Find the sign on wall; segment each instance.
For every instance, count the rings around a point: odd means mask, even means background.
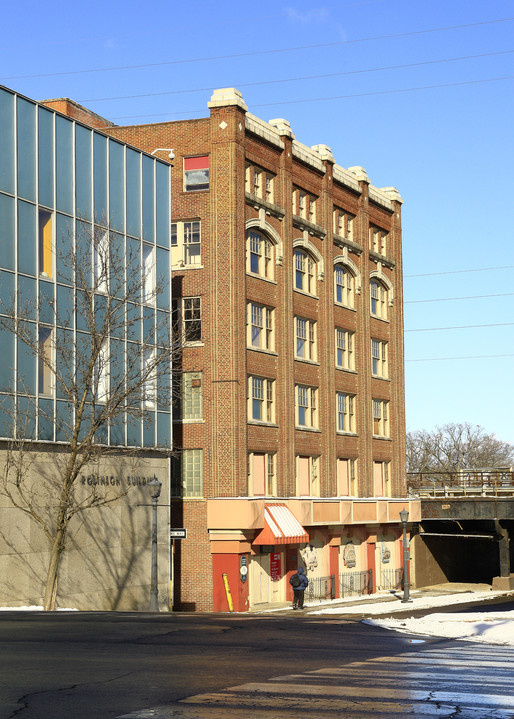
[[[270,554],[270,569],[271,581],[276,581],[280,580],[282,576],[281,565],[281,552],[275,552]]]

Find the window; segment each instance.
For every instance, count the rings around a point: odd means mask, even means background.
[[[388,233],[386,231],[374,226],[370,226],[369,231],[369,249],[374,252],[382,255],[386,255],[386,245]]]
[[[248,396],[248,416],[250,420],[261,422],[274,422],[274,380],[252,376],[248,378],[249,389]]]
[[[201,264],[201,225],[200,221],[183,221],[171,223],[171,230],[172,264],[175,266],[192,266]]]
[[[173,300],[174,327],[180,337],[182,337],[183,341],[188,343],[197,342],[201,342],[202,338],[201,305],[201,297],[186,297],[188,298],[177,299]]]
[[[259,198],[272,203],[273,201],[273,197],[274,181],[275,175],[251,164],[246,164],[245,185],[245,191]]]
[[[387,291],[383,285],[379,281],[372,279],[370,283],[371,315],[381,319],[387,319]]]
[[[40,209],[38,213],[39,253],[39,274],[50,279],[53,275],[53,251],[52,215],[50,212]]]
[[[107,401],[109,390],[109,346],[107,341],[105,341],[100,348],[94,367],[93,384],[93,393],[95,397],[95,401],[99,403],[104,403]]]
[[[272,245],[270,241],[262,235],[255,231],[250,231],[248,237],[247,246],[248,250],[247,261],[247,271],[265,278],[272,279]]]
[[[355,216],[341,209],[336,207],[333,214],[334,220],[334,224],[333,229],[334,233],[349,240],[354,240],[354,226]]]
[[[372,374],[375,376],[387,378],[388,376],[388,356],[387,352],[388,346],[388,342],[373,339],[371,340],[372,358]]]
[[[355,433],[355,422],[354,405],[355,396],[339,392],[337,394],[337,431]]]
[[[143,352],[143,376],[144,380],[143,385],[143,398],[145,409],[151,409],[155,408],[156,398],[156,382],[155,349],[146,347]]]
[[[334,269],[335,297],[335,302],[344,306],[352,308],[354,307],[354,276],[349,270],[342,265],[337,264]]]
[[[311,256],[305,251],[297,248],[294,252],[295,271],[294,284],[295,289],[300,290],[314,296],[316,292],[315,273],[315,263]]]
[[[297,456],[296,460],[297,472],[297,490],[298,496],[320,496],[319,463],[319,457],[315,456]]]
[[[358,496],[357,475],[357,459],[349,459],[337,458],[337,492],[338,496]]]
[[[336,343],[336,367],[340,369],[354,370],[355,366],[354,351],[354,333],[336,327],[335,333]]]
[[[373,468],[374,492],[374,497],[387,497],[391,496],[390,475],[390,462],[386,461],[373,461]]]
[[[274,347],[274,343],[273,322],[274,316],[272,308],[251,302],[247,304],[248,318],[248,333],[247,340],[248,346],[257,349],[272,351]]]
[[[248,458],[249,482],[249,496],[266,496],[268,497],[277,495],[276,467],[276,455],[273,453],[264,453],[250,452]]]
[[[183,449],[179,457],[173,457],[171,464],[171,486],[173,496],[180,496],[186,498],[195,498],[203,496],[203,449]]]
[[[49,327],[40,327],[38,331],[38,382],[39,394],[49,396],[53,394],[53,379],[52,375],[53,357],[53,330]]]
[[[194,157],[184,158],[184,187],[185,191],[192,191],[205,190],[209,189],[209,156],[207,155]]]
[[[300,188],[295,187],[293,190],[293,213],[302,218],[314,223],[316,222],[316,203],[317,197],[308,193]]]
[[[302,385],[296,385],[296,422],[298,427],[305,427],[316,428],[318,419],[317,406],[317,388],[310,387]]]
[[[143,283],[142,301],[145,303],[151,303],[155,300],[156,290],[155,267],[155,250],[153,246],[144,243],[142,247],[142,261]]]
[[[372,399],[373,409],[373,434],[376,436],[389,437],[389,419],[388,414],[389,406],[388,408],[389,402],[385,400]]]
[[[93,258],[93,271],[94,275],[93,280],[94,286],[94,290],[101,293],[106,293],[108,288],[107,284],[109,263],[109,240],[108,233],[101,228],[95,227],[94,235]]]
[[[311,320],[304,319],[299,317],[295,317],[295,336],[296,340],[295,347],[295,357],[298,359],[316,361],[316,322]]]
[[[203,416],[203,401],[202,376],[202,372],[184,372],[181,376],[180,399],[180,419],[185,420],[201,420]]]

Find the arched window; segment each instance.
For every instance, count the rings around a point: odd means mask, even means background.
[[[382,283],[376,279],[371,279],[370,284],[370,307],[371,315],[383,319],[387,319],[387,313],[388,291]]]
[[[262,234],[252,229],[248,234],[247,245],[247,271],[253,274],[270,279],[273,279],[273,255],[274,251],[272,243]]]
[[[334,270],[335,303],[352,308],[354,307],[355,279],[352,273],[342,264],[336,264]]]
[[[294,252],[294,288],[312,295],[316,295],[316,264],[313,258],[305,250],[297,248]]]

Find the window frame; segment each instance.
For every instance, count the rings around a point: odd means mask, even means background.
[[[193,192],[208,191],[210,186],[209,168],[210,158],[209,154],[200,155],[185,157],[183,159],[183,192]],[[205,182],[199,182],[191,183],[189,180],[194,176],[190,173],[198,173],[202,172],[206,173],[204,177]],[[189,169],[186,165],[190,165]]]
[[[388,347],[388,343],[387,341],[371,338],[371,362],[372,376],[378,378],[389,379]]]
[[[248,454],[248,495],[254,497],[277,497],[277,482],[276,469],[277,465],[276,458],[276,452],[268,452],[250,451]],[[264,494],[255,493],[255,467],[254,460],[256,456],[264,458]]]
[[[338,433],[351,434],[356,434],[355,402],[356,396],[349,393],[337,391],[336,394],[336,425]]]
[[[259,278],[274,281],[273,261],[274,257],[274,245],[265,234],[251,228],[247,234],[247,273]]]
[[[342,306],[347,308],[354,309],[355,305],[355,278],[353,274],[347,266],[340,262],[334,265],[334,301],[336,305]]]
[[[379,437],[390,438],[389,402],[389,400],[387,400],[372,398],[372,405],[373,437]]]
[[[197,219],[190,219],[186,220],[176,220],[171,222],[171,245],[172,267],[178,267],[197,268],[202,267],[202,258],[201,254],[202,240],[202,233],[201,220]],[[198,247],[198,252],[192,253],[189,247]],[[189,240],[185,238],[189,237],[193,238],[197,236],[197,240]],[[192,261],[193,258],[197,258]]]
[[[295,290],[311,296],[316,296],[317,288],[316,282],[317,262],[309,252],[304,247],[295,247],[293,255],[294,263],[294,280],[293,285]]]
[[[370,315],[378,319],[387,320],[388,318],[387,310],[388,298],[388,288],[378,279],[373,276],[370,280]],[[376,292],[373,291],[376,286]]]
[[[297,429],[318,429],[318,388],[307,385],[299,384],[295,384],[295,421]]]
[[[355,371],[355,333],[339,327],[335,327],[335,368],[348,371]],[[341,338],[343,341],[341,344]]]
[[[255,375],[248,375],[248,407],[247,407],[248,421],[261,424],[275,424],[275,380],[271,378],[263,377]]]
[[[295,347],[295,359],[302,361],[317,362],[317,321],[294,315]],[[301,341],[302,352],[299,351]]]
[[[270,352],[274,352],[274,308],[251,301],[247,301],[247,347],[251,349]],[[253,341],[257,338],[258,342]],[[256,323],[260,321],[260,325]]]

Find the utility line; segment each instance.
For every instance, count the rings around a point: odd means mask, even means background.
[[[284,101],[280,101],[265,103],[253,104],[251,108],[257,108],[297,104],[301,104],[344,99],[350,99],[362,97],[367,97],[410,92],[414,91],[436,89],[486,83],[514,79],[514,76],[509,76],[467,81],[416,87],[353,94]],[[205,109],[202,108],[198,109],[191,109],[186,111],[122,116],[116,116],[111,119],[118,120],[147,117],[153,117],[177,115],[185,115],[203,113]]]
[[[514,17],[500,19],[460,25],[446,26],[441,27],[380,36],[376,36],[318,44],[299,46],[225,55],[185,59],[143,64],[108,67],[104,68],[64,71],[53,73],[45,73],[30,75],[7,76],[2,80],[14,80],[61,76],[138,69],[202,62],[208,62],[219,60],[258,56],[304,50],[338,46],[389,39],[395,39],[452,30],[482,26],[513,21]]]
[[[510,296],[514,295],[514,293],[502,293],[500,294],[492,294],[476,296],[448,297],[450,298],[437,298],[433,299],[417,300],[404,301],[404,304],[419,303],[444,302],[446,301],[461,300],[480,299],[485,298]]]
[[[475,359],[513,357],[514,354],[500,354],[496,355],[489,355],[473,356],[451,357],[420,358],[418,359],[405,359],[405,362],[424,362],[428,361],[432,362],[439,361],[462,360]]]
[[[364,69],[355,70],[324,74],[243,83],[239,82],[233,82],[232,85],[238,88],[260,86],[310,80],[331,78],[344,76],[418,67],[428,65],[448,63],[459,61],[511,54],[514,53],[514,49],[480,54],[439,59],[418,62]],[[131,99],[165,96],[191,93],[212,91],[212,86],[200,88],[166,91],[151,93],[95,98],[79,99],[79,103],[87,103]]]
[[[414,278],[436,276],[451,274],[466,273],[488,271],[500,270],[509,269],[513,269],[514,265],[508,265],[506,266],[501,266],[482,268],[478,268],[462,270],[458,270],[438,272],[420,274],[404,275],[403,276],[404,279],[409,278]]]
[[[403,330],[406,332],[421,332],[430,331],[451,330],[460,329],[479,328],[488,327],[509,326],[514,325],[514,323],[498,323],[496,324],[484,324],[465,326],[439,327],[430,328],[408,329]]]

